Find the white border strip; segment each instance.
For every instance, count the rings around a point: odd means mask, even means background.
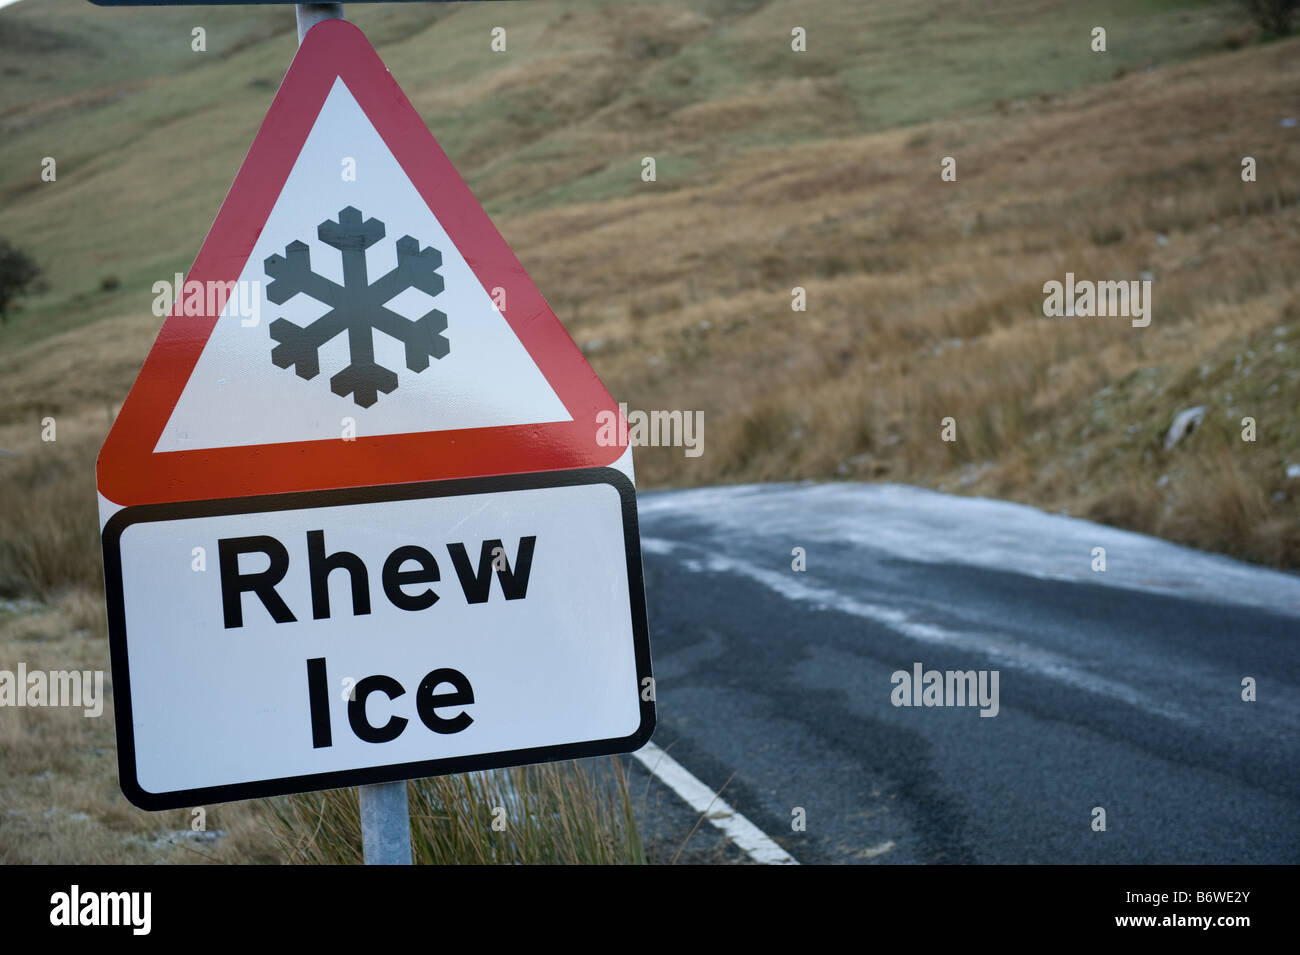
[[[655,744],[649,742],[632,754],[647,770],[668,786],[697,812],[705,814],[708,821],[723,832],[723,834],[759,864],[792,865],[800,864],[792,856]]]

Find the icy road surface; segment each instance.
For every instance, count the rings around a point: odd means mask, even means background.
[[[1300,854],[1300,578],[1138,535],[1005,502],[956,497],[903,486],[843,484],[741,486],[642,494],[639,506],[660,721],[655,741],[709,785],[720,786],[734,773],[725,798],[803,862],[1298,862]],[[979,706],[895,706],[893,672],[998,670],[998,715],[981,718]],[[1093,571],[1096,547],[1105,548],[1106,572]],[[1242,701],[1245,678],[1255,680],[1255,702]],[[806,571],[793,570],[794,548],[804,548]],[[792,831],[796,808],[804,809],[806,832]],[[1093,830],[1098,808],[1105,810],[1106,831]]]

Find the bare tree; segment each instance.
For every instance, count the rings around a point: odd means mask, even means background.
[[[1300,0],[1240,0],[1241,4],[1260,28],[1277,36],[1284,36],[1290,33],[1292,19],[1298,6],[1300,6]]]

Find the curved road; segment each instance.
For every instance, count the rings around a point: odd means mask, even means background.
[[[660,723],[653,740],[712,788],[729,782],[723,797],[802,862],[985,863],[1296,863],[1300,853],[1300,578],[1020,505],[950,496],[897,485],[805,484],[718,488],[643,494],[639,506]],[[980,717],[980,706],[894,706],[894,671],[911,674],[916,663],[924,670],[998,671],[997,716]],[[1243,702],[1243,678],[1255,679],[1257,700]],[[804,548],[807,570],[792,570],[793,549]],[[1095,547],[1105,547],[1106,570],[1093,570]],[[1095,807],[1105,809],[1106,831],[1094,831]],[[804,810],[806,831],[793,831],[797,807]]]

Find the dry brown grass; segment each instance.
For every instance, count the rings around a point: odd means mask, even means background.
[[[86,442],[59,445],[57,441],[4,462],[8,505],[0,513],[0,595],[25,594],[45,598],[67,589],[88,589],[102,591],[102,570],[98,547],[99,529],[93,486],[87,479],[93,472],[93,447]]]
[[[1300,462],[1295,396],[1300,387],[1295,281],[1300,223],[1295,191],[1300,149],[1278,120],[1292,111],[1290,93],[1300,76],[1299,42],[1200,60],[1019,109],[1010,119],[989,118],[745,154],[708,186],[619,202],[554,210],[507,223],[543,288],[591,288],[573,328],[612,390],[635,408],[684,407],[706,410],[706,454],[695,460],[665,448],[640,451],[637,475],[648,484],[839,477],[897,480],[1004,497],[1078,513],[1259,561],[1299,567],[1300,486],[1285,479],[1285,464]],[[1155,274],[1153,323],[1143,330],[1117,318],[1052,320],[1042,317],[1042,283],[1070,272],[1099,279]],[[1206,403],[1210,416],[1239,422],[1218,446],[1199,434],[1166,455],[1159,443],[1176,411]],[[940,183],[937,163],[943,154],[959,157],[959,183]],[[1241,156],[1253,155],[1267,175],[1248,185],[1239,178]],[[808,313],[790,312],[790,288],[808,288]],[[1241,416],[1260,422],[1255,444],[1239,440]],[[958,420],[957,443],[939,441],[940,419]],[[1203,365],[1231,373],[1199,375]]]
[[[1203,58],[1073,92],[1011,103],[1002,111],[866,135],[731,151],[702,184],[648,183],[634,196],[498,217],[499,224],[613,392],[634,408],[685,408],[705,411],[705,454],[687,459],[679,449],[641,449],[637,473],[646,486],[813,477],[898,480],[1065,509],[1268,563],[1298,566],[1291,527],[1300,521],[1300,492],[1284,478],[1286,464],[1299,462],[1295,273],[1300,145],[1277,121],[1289,113],[1300,70],[1300,40]],[[93,562],[58,542],[85,538],[84,494],[91,457],[159,322],[141,311],[37,339],[0,357],[0,443],[23,457],[0,460],[7,481],[5,587],[47,589],[60,577],[93,585]],[[1153,323],[1137,330],[1122,319],[1049,320],[1041,317],[1042,282],[1068,272],[1098,278],[1155,274]],[[1253,445],[1230,441],[1209,458],[1200,437],[1165,455],[1157,440],[1178,409],[1195,404],[1258,418],[1261,438]],[[36,440],[44,414],[58,417],[62,451]],[[944,154],[958,157],[958,183],[941,183],[937,165]],[[1249,153],[1258,161],[1259,182],[1240,182],[1240,159]],[[959,422],[956,444],[939,441],[939,421],[950,414]],[[808,311],[790,312],[790,289],[807,288]],[[713,129],[718,138],[748,123],[742,111]],[[668,44],[684,28],[647,19]],[[1252,379],[1236,364],[1252,347],[1259,355]],[[513,84],[509,75],[488,73],[466,83]],[[1233,370],[1200,380],[1201,365]],[[96,368],[82,370],[90,339]],[[675,128],[676,113],[655,128]]]
[[[705,455],[688,459],[677,449],[642,449],[637,472],[646,486],[814,477],[900,480],[1091,514],[1246,557],[1295,566],[1286,528],[1300,519],[1300,494],[1281,475],[1300,455],[1294,420],[1294,287],[1300,147],[1278,119],[1292,113],[1300,40],[1241,49],[1147,70],[1136,62],[1103,83],[1096,58],[1061,55],[1035,95],[1017,95],[1012,65],[990,66],[981,43],[1012,18],[1022,44],[1054,45],[1069,4],[1032,0],[996,8],[979,24],[905,3],[826,7],[817,14],[824,55],[791,61],[761,42],[784,19],[779,7],[730,2],[609,7],[574,2],[518,12],[509,59],[485,60],[467,44],[487,23],[481,11],[359,10],[395,73],[496,216],[497,222],[613,392],[632,407],[704,410]],[[47,462],[18,471],[10,510],[36,514],[47,502],[23,496],[61,471],[33,438],[44,413],[85,433],[84,462],[125,392],[158,324],[145,313],[145,270],[196,246],[257,118],[254,63],[291,51],[291,37],[276,34],[255,49],[233,39],[220,67],[189,65],[166,96],[157,80],[134,80],[129,105],[84,106],[106,149],[56,190],[19,192],[14,212],[40,242],[67,249],[54,278],[81,291],[42,319],[61,329],[69,311],[102,317],[53,336],[13,330],[0,365],[0,446]],[[1055,321],[1041,317],[1042,283],[1068,271],[1095,279],[1155,274],[1154,324],[1141,331],[1118,319]],[[1231,445],[1233,469],[1198,464],[1195,440],[1166,459],[1154,437],[1182,406],[1206,402],[1255,414],[1262,428],[1255,446]],[[1125,49],[1159,40],[1144,56],[1225,37],[1233,26],[1216,6],[1158,15],[1153,7],[1125,30]],[[1253,382],[1218,380],[1174,394],[1148,393],[1138,371],[1156,369],[1162,382],[1183,381],[1203,364],[1228,364],[1282,326]],[[894,30],[948,51],[949,80],[930,72],[922,84],[888,42]],[[1209,524],[1216,479],[1254,489],[1233,534]],[[115,228],[111,245],[94,229],[69,232],[68,221],[89,206]],[[77,90],[67,89],[22,111],[48,121]],[[660,182],[638,183],[639,156],[660,155]],[[111,163],[104,156],[132,129],[131,163]],[[124,269],[122,291],[98,291],[100,271]],[[950,118],[905,127],[923,102]],[[992,109],[952,106],[1003,87]],[[957,417],[959,442],[938,441],[940,418]],[[267,24],[243,21],[219,35],[258,36]],[[940,182],[939,160],[957,157],[958,183]],[[1258,160],[1259,182],[1240,182],[1241,156]],[[808,312],[790,312],[790,289],[807,288]],[[15,571],[22,580],[51,576],[37,567]],[[121,248],[145,250],[124,267]],[[166,207],[165,222],[140,210]]]
[[[111,687],[102,595],[68,587],[50,603],[4,601],[0,606],[0,668],[14,671],[21,661],[31,670],[104,670],[106,705],[99,717],[85,717],[83,710],[58,707],[4,708],[0,733],[0,864],[39,863],[274,862],[280,858],[276,843],[262,816],[263,806],[259,801],[207,807],[207,837],[191,833],[192,815],[187,809],[154,814],[132,807],[118,787]]]

